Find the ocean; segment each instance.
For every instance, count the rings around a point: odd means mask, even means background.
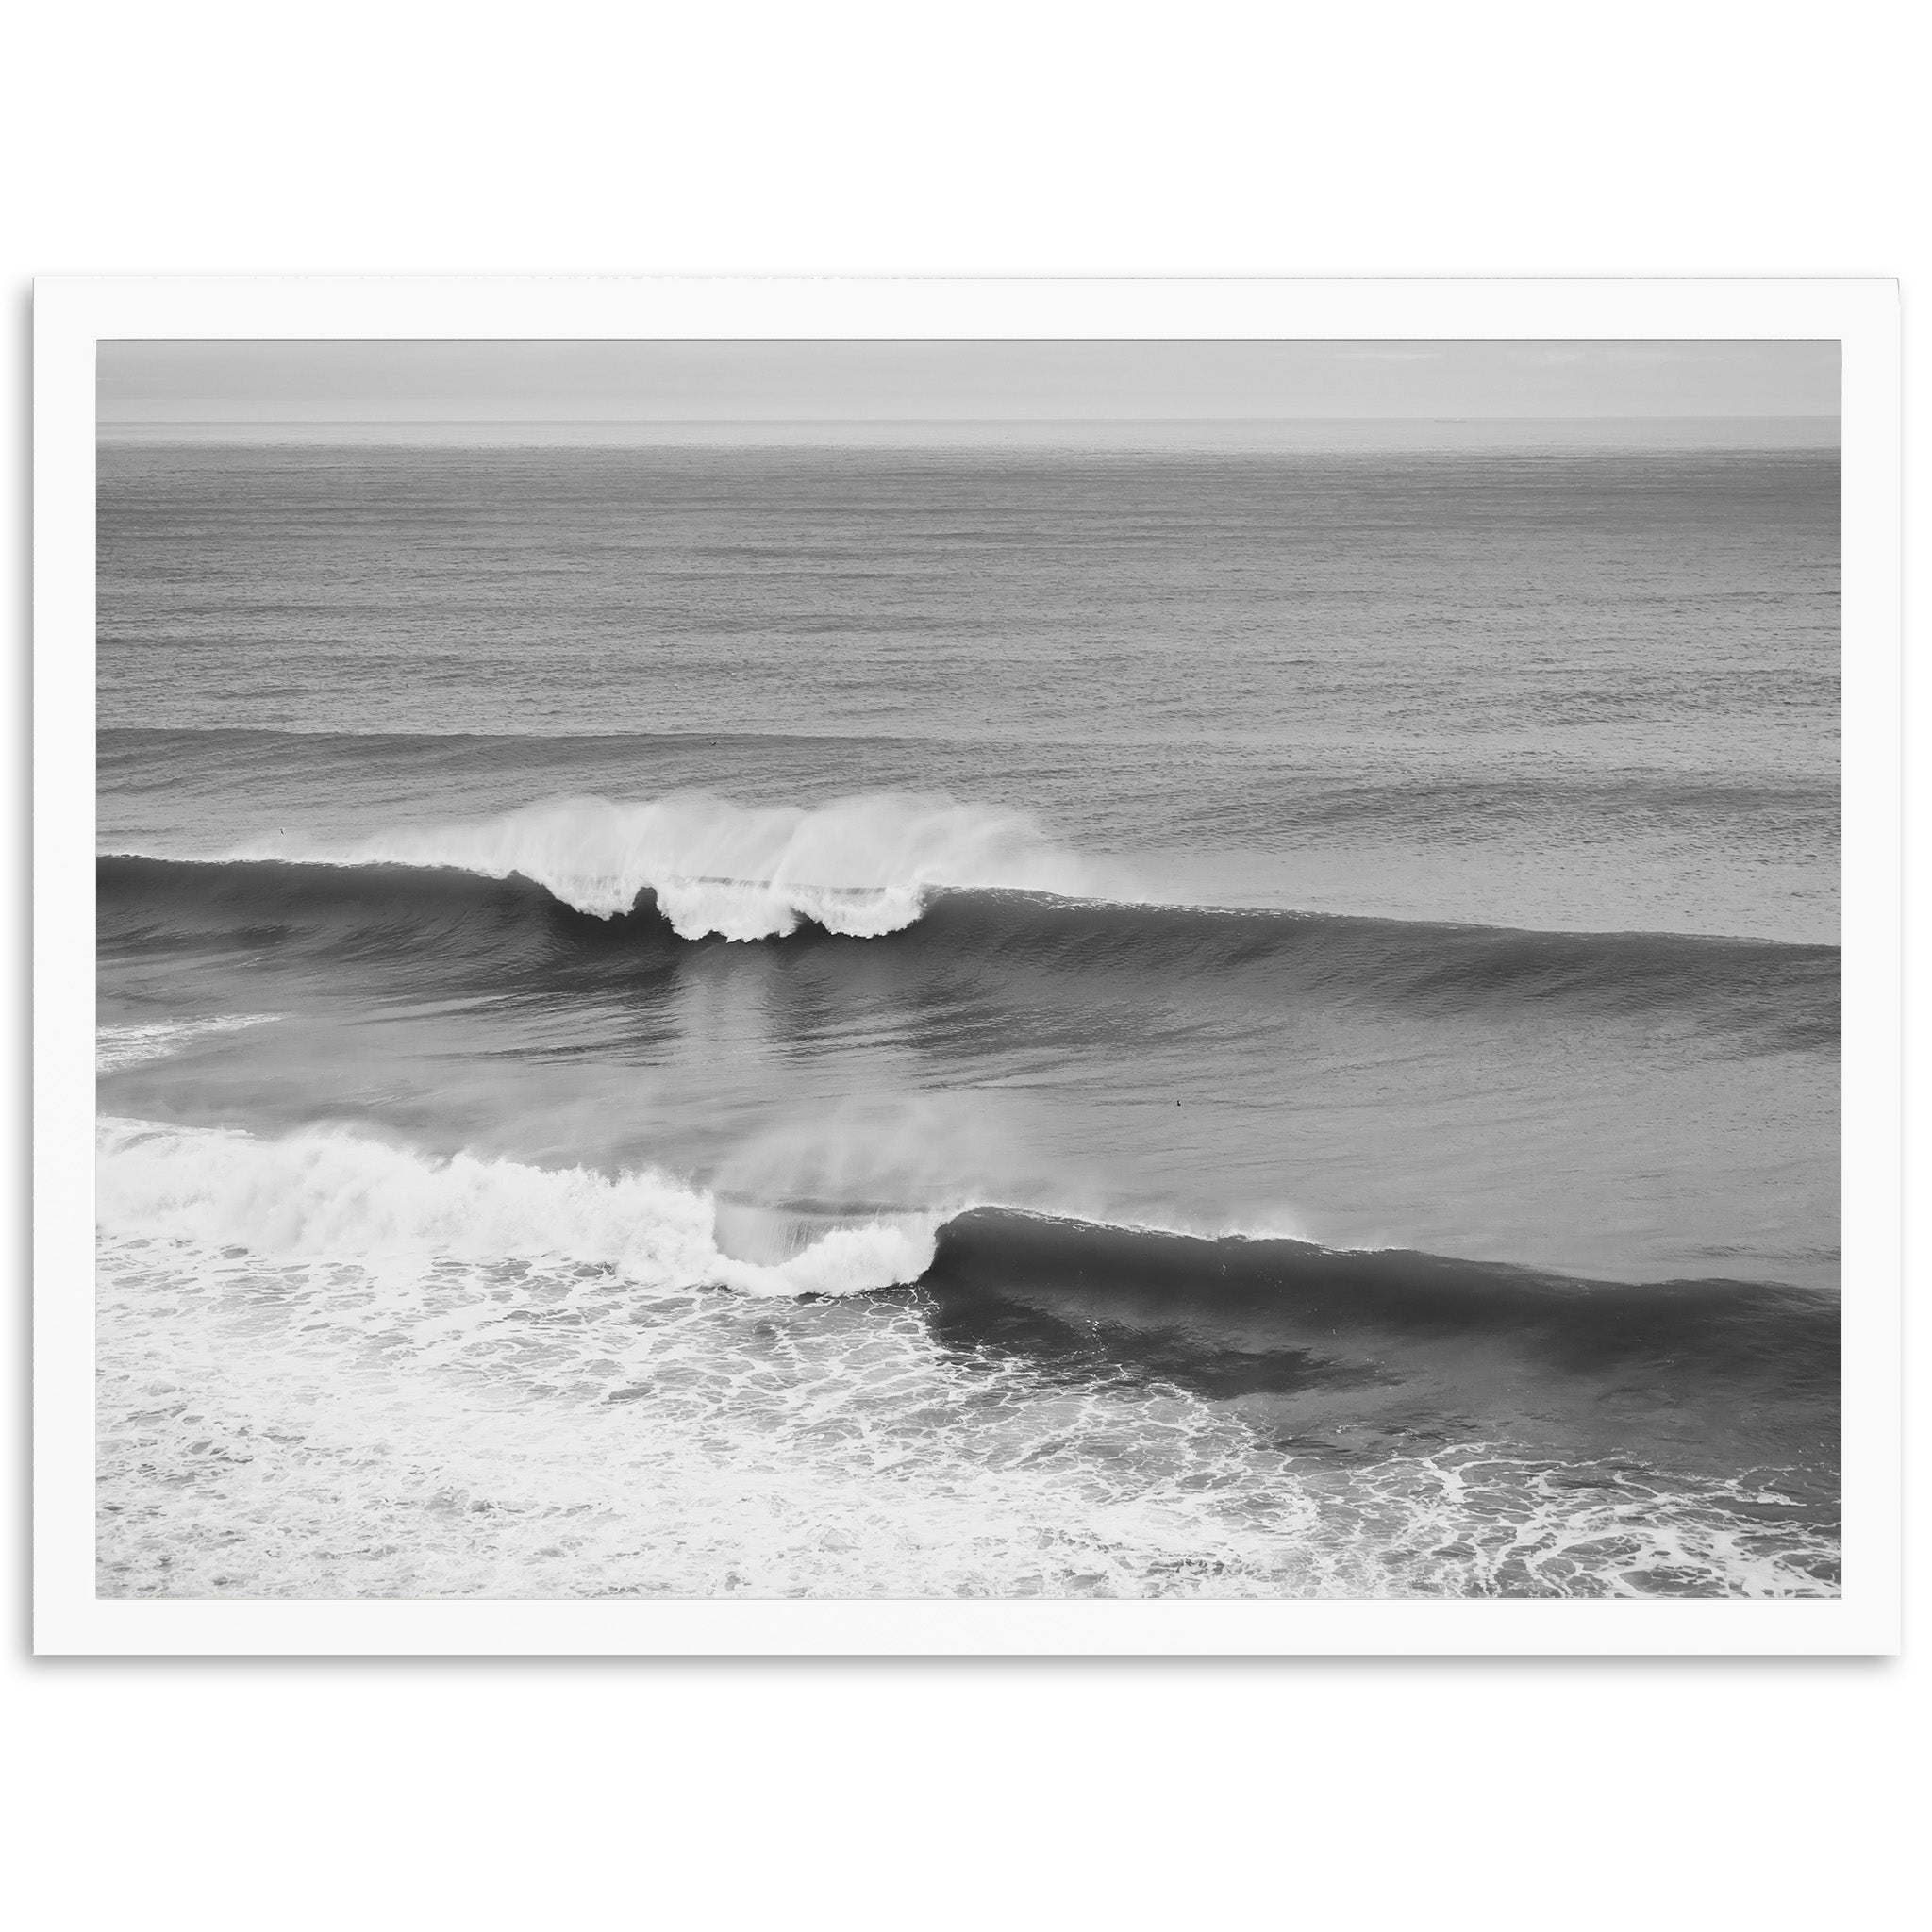
[[[1839,1592],[1839,460],[1835,448],[1710,445],[1684,426],[1653,441],[1382,436],[1372,447],[101,442],[98,496],[98,1591],[108,1597],[1827,1596]]]

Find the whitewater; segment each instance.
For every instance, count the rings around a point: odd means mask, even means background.
[[[332,848],[278,839],[250,842],[220,856],[230,861],[269,860],[343,866],[377,864],[455,868],[491,878],[527,877],[576,910],[606,919],[630,911],[641,894],[649,891],[678,936],[743,941],[790,935],[804,918],[840,935],[871,937],[901,929],[921,915],[927,891],[939,886],[1101,896],[1110,870],[1051,841],[1026,815],[932,795],[873,794],[838,799],[815,808],[752,808],[697,792],[635,803],[591,798],[548,800],[478,823],[401,828]]]
[[[236,1130],[186,1131],[157,1124],[103,1118],[96,1132],[98,1226],[104,1238],[175,1241],[277,1257],[347,1259],[379,1266],[390,1274],[441,1258],[586,1262],[650,1291],[718,1286],[758,1296],[837,1295],[916,1281],[933,1257],[932,1221],[914,1216],[832,1230],[783,1263],[760,1266],[720,1252],[710,1196],[651,1174],[597,1174],[579,1168],[561,1172],[458,1153],[443,1162],[342,1132],[315,1131],[267,1141]]]

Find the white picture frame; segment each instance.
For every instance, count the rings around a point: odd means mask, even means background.
[[[1896,285],[1886,280],[758,280],[758,279],[55,277],[36,285],[34,399],[34,1649],[43,1655],[1847,1655],[1895,1651],[1900,1626],[1900,636],[1899,309]],[[1831,1601],[108,1601],[94,1596],[93,1489],[94,359],[104,339],[664,338],[1836,339],[1842,346],[1844,1587]]]

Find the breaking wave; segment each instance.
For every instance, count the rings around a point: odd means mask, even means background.
[[[814,808],[750,808],[693,791],[641,804],[582,797],[543,803],[482,822],[394,831],[338,848],[302,848],[276,840],[239,849],[226,857],[345,866],[383,863],[459,869],[491,878],[525,877],[577,911],[607,918],[630,912],[641,892],[651,891],[673,929],[687,940],[716,934],[733,941],[787,936],[805,919],[841,935],[871,937],[901,929],[919,917],[927,889],[989,887],[1080,896],[1098,890],[1100,870],[1053,841],[1025,815],[920,793],[882,793],[846,798]]]
[[[544,1260],[590,1264],[653,1291],[718,1286],[758,1296],[840,1296],[922,1283],[935,1299],[941,1324],[975,1347],[1003,1338],[1046,1355],[1096,1344],[1117,1362],[1128,1332],[1169,1338],[1187,1328],[1197,1354],[1221,1330],[1241,1336],[1252,1364],[1351,1356],[1398,1341],[1507,1341],[1571,1371],[1649,1357],[1729,1377],[1769,1373],[1821,1388],[1838,1374],[1837,1298],[1806,1290],[1731,1280],[1606,1283],[1497,1263],[1391,1249],[1334,1250],[1282,1235],[1202,1235],[1105,1224],[973,1202],[916,1210],[792,1203],[755,1209],[770,1261],[725,1252],[713,1193],[658,1173],[545,1168],[460,1152],[445,1160],[337,1128],[308,1128],[274,1141],[229,1128],[196,1128],[108,1117],[97,1123],[97,1223],[102,1237],[173,1240],[291,1260]]]
[[[594,1264],[652,1291],[716,1285],[760,1296],[841,1295],[914,1281],[932,1261],[934,1221],[915,1215],[879,1216],[859,1226],[832,1227],[791,1257],[773,1263],[741,1260],[720,1251],[710,1194],[650,1172],[607,1176],[585,1169],[551,1170],[461,1153],[445,1161],[337,1130],[310,1129],[273,1141],[232,1129],[194,1129],[106,1117],[97,1124],[97,1224],[103,1238],[174,1240],[291,1259],[344,1259],[410,1266],[440,1258],[561,1260]]]

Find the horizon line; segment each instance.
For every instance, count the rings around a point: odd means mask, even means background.
[[[1234,415],[1192,416],[678,416],[675,417],[588,416],[96,416],[96,427],[449,427],[516,426],[678,427],[859,425],[875,427],[939,425],[969,426],[1198,425],[1253,425],[1328,424],[1461,423],[1823,422],[1842,421],[1842,411],[1728,411],[1619,412],[1505,414],[1500,412],[1266,416]]]

